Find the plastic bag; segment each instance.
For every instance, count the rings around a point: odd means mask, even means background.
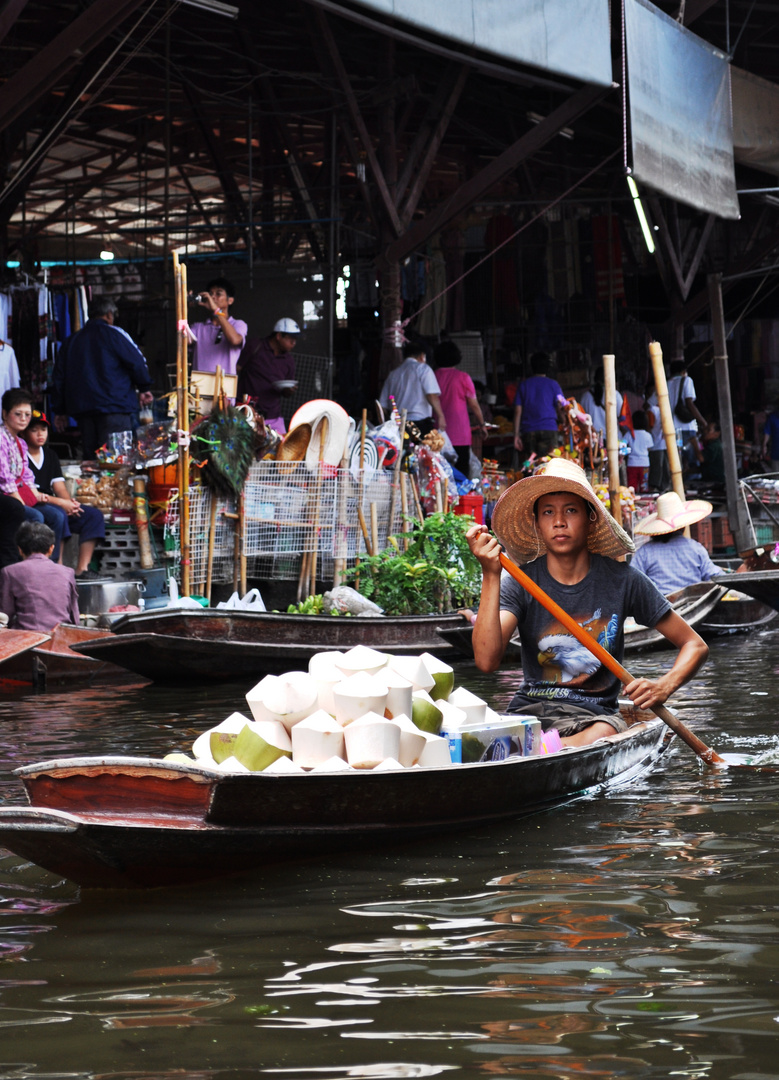
[[[234,592],[227,601],[220,602],[215,606],[219,609],[230,609],[261,612],[265,612],[267,609],[258,588],[252,588],[242,599],[238,592]]]

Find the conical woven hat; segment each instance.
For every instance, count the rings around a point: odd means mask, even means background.
[[[553,458],[533,475],[520,480],[505,491],[496,504],[491,523],[493,531],[516,563],[527,563],[547,553],[547,549],[537,530],[534,509],[536,500],[547,493],[568,492],[578,495],[592,505],[597,519],[589,524],[588,549],[592,552],[614,558],[636,550],[632,540],[601,503],[581,467],[566,459]]]
[[[648,516],[636,526],[635,532],[645,535],[663,535],[680,530],[707,517],[713,510],[712,504],[705,500],[694,500],[684,501],[674,490],[660,495],[657,500],[657,512]]]
[[[311,439],[312,431],[311,425],[307,423],[298,425],[286,434],[276,452],[276,461],[300,461],[304,460]]]

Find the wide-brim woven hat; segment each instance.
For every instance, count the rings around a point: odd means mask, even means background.
[[[302,423],[292,429],[285,435],[276,452],[276,460],[289,462],[304,461],[312,436],[311,424]]]
[[[519,481],[506,490],[495,505],[491,523],[493,531],[516,563],[527,563],[547,553],[547,548],[537,529],[534,508],[536,500],[547,493],[568,492],[579,496],[591,504],[596,514],[596,521],[591,521],[588,537],[588,549],[595,553],[614,558],[636,550],[629,536],[609,513],[596,495],[583,470],[573,462],[563,458],[553,458],[534,474]]]
[[[713,506],[709,501],[699,499],[684,501],[674,490],[660,495],[657,500],[657,511],[644,519],[635,527],[635,532],[645,535],[662,535],[674,532],[702,520],[712,512]]]

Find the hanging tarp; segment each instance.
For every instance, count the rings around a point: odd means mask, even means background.
[[[625,0],[628,70],[629,109],[633,170],[636,180],[673,199],[722,218],[735,219],[739,217],[734,168],[730,96],[729,65],[724,54],[675,21],[646,0]]]
[[[731,67],[734,153],[737,162],[779,176],[779,86],[735,67]]]
[[[506,59],[594,84],[608,86],[612,81],[609,11],[608,0],[358,0],[356,5],[429,32]]]

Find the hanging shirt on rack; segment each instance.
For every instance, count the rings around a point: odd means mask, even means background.
[[[18,364],[14,350],[10,344],[0,340],[0,396],[10,389],[15,388],[20,386],[20,378]]]

